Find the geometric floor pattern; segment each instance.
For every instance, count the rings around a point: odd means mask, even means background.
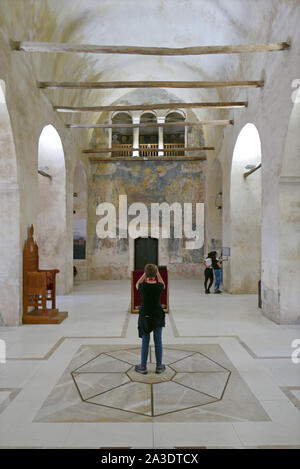
[[[164,347],[164,362],[167,370],[161,374],[155,374],[154,352],[150,348],[150,359],[148,363],[148,375],[139,374],[135,370],[135,364],[139,363],[140,349],[123,349],[108,353],[101,353],[75,369],[71,373],[74,383],[82,401],[91,404],[147,416],[155,417],[207,405],[222,400],[230,377],[231,371],[202,353],[175,349]]]
[[[82,344],[73,357],[43,403],[34,418],[34,422],[168,422],[221,422],[270,421],[269,417],[220,345],[212,344],[199,344],[165,345],[163,351],[163,361],[166,365],[166,371],[159,375],[155,374],[155,360],[154,345],[150,347],[147,376],[135,372],[134,366],[140,363],[140,348],[135,345],[88,345]]]

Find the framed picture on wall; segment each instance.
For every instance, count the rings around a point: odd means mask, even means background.
[[[85,259],[86,257],[86,220],[82,219],[74,219],[73,222],[73,259]]]
[[[221,256],[224,257],[229,257],[230,255],[230,247],[222,247],[221,250]]]

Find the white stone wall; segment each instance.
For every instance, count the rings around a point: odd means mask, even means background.
[[[16,155],[10,121],[6,103],[6,89],[4,81],[0,79],[0,222],[0,260],[0,296],[1,300],[0,305],[0,324],[13,325],[19,321],[18,313],[20,309],[20,299],[21,291],[19,279],[21,274],[20,243],[20,230],[19,223],[20,211],[19,188],[17,173],[17,166]]]
[[[35,231],[35,235],[39,248],[39,263],[41,269],[57,269],[61,272],[57,275],[57,294],[64,294],[68,292],[68,280],[69,272],[65,269],[69,269],[69,255],[66,220],[66,174],[64,150],[59,135],[53,126],[49,125],[43,129],[39,139],[38,152],[38,168],[42,168],[45,173],[50,175],[51,179],[46,177],[41,174],[38,175],[38,196],[37,219]]]
[[[22,317],[22,293],[23,277],[22,273],[23,251],[23,244],[28,235],[28,229],[31,224],[37,226],[38,200],[38,142],[41,131],[45,125],[52,124],[59,132],[65,151],[66,179],[66,214],[67,238],[65,273],[65,288],[64,293],[71,291],[73,283],[72,220],[72,211],[73,203],[72,192],[73,179],[72,181],[73,168],[80,153],[80,142],[84,141],[84,132],[80,137],[80,133],[75,135],[66,130],[61,116],[53,112],[52,106],[47,98],[36,86],[37,77],[31,66],[28,56],[16,55],[11,52],[9,45],[9,36],[4,34],[0,28],[0,79],[4,80],[6,87],[6,100],[12,128],[14,145],[16,154],[16,180],[19,186],[18,193],[7,192],[7,200],[5,204],[9,213],[9,218],[5,224],[1,223],[1,228],[4,232],[3,239],[8,238],[8,232],[10,235],[8,241],[10,245],[14,244],[19,253],[16,259],[10,256],[10,250],[5,248],[1,257],[1,265],[11,265],[11,269],[6,272],[9,278],[1,277],[1,301],[3,309],[2,318],[7,325],[19,325]],[[16,28],[16,36],[24,34]],[[8,179],[4,176],[4,185]],[[18,197],[21,203],[18,208]]]
[[[299,317],[299,295],[291,294],[300,283],[297,254],[287,266],[283,260],[289,259],[297,249],[298,207],[297,203],[298,183],[280,179],[293,103],[291,97],[293,80],[299,78],[300,48],[300,4],[298,0],[246,0],[210,2],[199,0],[191,0],[187,3],[180,0],[156,0],[136,3],[129,0],[104,0],[95,6],[95,1],[62,0],[2,0],[0,6],[0,78],[6,82],[7,107],[10,116],[16,154],[20,204],[20,234],[16,234],[16,244],[21,246],[27,235],[27,227],[37,222],[37,143],[42,128],[48,124],[54,125],[62,140],[65,151],[67,235],[68,240],[67,291],[72,287],[72,215],[73,171],[82,147],[88,145],[92,131],[71,131],[64,129],[64,122],[97,122],[98,114],[89,115],[61,116],[53,112],[51,102],[63,105],[110,104],[122,98],[124,90],[108,90],[79,93],[75,91],[42,91],[36,88],[36,80],[92,81],[103,80],[250,80],[266,79],[263,89],[176,90],[175,98],[188,101],[249,100],[248,108],[234,111],[196,110],[195,115],[200,119],[234,118],[235,124],[226,128],[204,127],[205,144],[215,146],[216,152],[209,153],[210,165],[216,157],[221,162],[223,178],[223,245],[230,245],[231,239],[232,216],[230,209],[231,162],[236,141],[242,127],[250,121],[257,127],[262,143],[262,185],[261,268],[263,313],[277,322],[296,322]],[[83,56],[76,54],[35,54],[11,53],[8,39],[114,44],[133,44],[133,30],[135,44],[177,47],[206,44],[227,44],[275,42],[292,39],[291,49],[283,52],[190,57]],[[229,263],[224,269],[225,286],[230,290],[232,282]],[[22,284],[21,266],[12,274],[16,285]],[[21,290],[18,299],[18,320],[11,319],[6,322],[17,324],[21,316]],[[288,238],[291,242],[289,249],[283,241]],[[5,303],[10,303],[8,292]],[[290,214],[284,209],[288,204]],[[291,171],[295,174],[293,161]],[[1,288],[5,290],[5,280]]]

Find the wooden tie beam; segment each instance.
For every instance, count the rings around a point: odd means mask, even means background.
[[[102,45],[61,43],[51,42],[17,41],[10,40],[12,50],[17,51],[47,53],[83,53],[106,54],[124,54],[145,55],[168,56],[200,55],[215,54],[251,53],[256,52],[265,52],[280,51],[289,49],[290,45],[288,41],[282,42],[257,44],[197,46],[180,48],[156,47],[127,46],[113,45]]]
[[[134,162],[157,161],[161,162],[180,161],[205,161],[207,158],[204,156],[196,156],[166,157],[113,157],[107,158],[101,157],[93,158],[89,157],[89,162],[104,163],[112,163],[124,161],[129,162]]]
[[[260,163],[258,164],[253,168],[243,174],[243,175],[245,179],[250,175],[256,171],[260,168],[261,168],[262,164]]]
[[[193,89],[202,88],[259,88],[264,86],[264,80],[243,80],[241,81],[124,81],[102,82],[57,82],[55,81],[37,82],[37,87],[41,89],[78,89],[82,90],[103,89],[141,88],[189,88]]]
[[[96,154],[120,152],[124,151],[128,152],[135,151],[139,151],[144,153],[147,152],[162,152],[166,153],[171,152],[196,151],[202,151],[213,150],[216,148],[214,147],[176,147],[167,149],[165,148],[159,149],[161,148],[139,148],[131,147],[124,149],[124,147],[119,146],[121,147],[94,149],[88,149],[82,150],[82,153],[87,154]]]
[[[50,179],[51,180],[52,180],[52,176],[47,173],[46,172],[42,170],[38,170],[38,174],[39,174]]]
[[[180,126],[184,127],[191,126],[214,125],[219,126],[233,125],[234,121],[232,120],[205,120],[207,121],[189,122],[181,121],[183,122],[158,123],[157,122],[153,123],[127,124],[66,124],[65,127],[70,129],[77,128],[86,129],[90,128],[107,129],[136,128],[162,127],[169,127]]]
[[[146,110],[181,109],[179,108],[187,109],[191,108],[222,109],[231,109],[244,108],[248,106],[248,101],[241,101],[239,102],[202,102],[186,103],[182,102],[172,103],[168,103],[135,105],[131,105],[101,106],[83,106],[79,107],[63,106],[53,106],[54,111],[64,113],[62,112],[69,113],[94,112],[112,112],[116,111],[120,112],[125,111],[141,111]]]

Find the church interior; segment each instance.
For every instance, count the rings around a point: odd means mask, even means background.
[[[300,448],[300,4],[298,0],[42,0],[0,0],[0,433],[0,448]],[[156,204],[198,204],[203,207],[202,242],[194,249],[187,249],[188,234],[175,238],[176,224],[171,216],[169,232],[147,221],[139,224],[139,234],[99,237],[100,204],[121,209],[120,196],[126,196],[127,207]],[[147,376],[134,372],[140,361],[140,342],[137,331],[139,305],[135,287],[137,276],[148,262],[158,265],[168,286],[162,303],[167,323],[163,329],[163,359],[167,370],[159,375],[152,372],[155,366],[154,346],[151,339]],[[206,294],[204,287],[204,258],[212,251],[223,257],[220,294]],[[116,217],[117,232],[121,232],[121,218]]]

